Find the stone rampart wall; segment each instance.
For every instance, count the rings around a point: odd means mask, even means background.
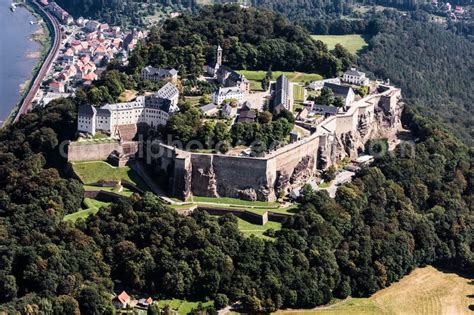
[[[96,143],[92,144],[86,143],[83,144],[78,142],[68,145],[68,161],[76,161],[99,160],[106,160],[110,153],[116,150],[122,154],[122,147],[119,142],[105,143]]]
[[[192,194],[201,196],[220,197],[231,197],[249,200],[255,200],[274,201],[280,192],[301,184],[316,173],[316,167],[326,167],[346,156],[353,157],[366,139],[371,136],[372,131],[378,128],[372,119],[374,109],[378,104],[381,96],[389,98],[385,101],[386,107],[391,107],[394,102],[398,102],[400,91],[395,89],[386,91],[380,94],[369,96],[354,103],[346,113],[328,118],[317,127],[316,132],[301,140],[287,145],[272,152],[264,157],[256,158],[188,152],[160,143],[161,153],[159,164],[162,170],[167,172],[170,177],[169,185],[171,194],[181,198],[187,198]],[[69,161],[106,159],[109,154],[115,150],[122,152],[124,148],[118,143],[106,143],[102,144],[74,144],[69,147]],[[390,123],[384,131],[394,127]]]

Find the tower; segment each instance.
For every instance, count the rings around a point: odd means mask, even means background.
[[[216,64],[220,66],[222,65],[222,56],[223,50],[220,45],[218,45],[217,52],[216,60]]]

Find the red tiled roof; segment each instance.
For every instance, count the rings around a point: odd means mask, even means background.
[[[50,88],[51,87],[55,87],[58,88],[64,85],[63,84],[62,82],[54,81],[53,81],[49,83]]]
[[[83,75],[82,79],[85,80],[94,80],[98,77],[97,76],[94,72],[91,72],[85,75]]]
[[[121,303],[126,304],[124,303],[129,303],[130,301],[130,297],[125,291],[121,291],[123,292],[121,293],[117,296],[117,298]]]

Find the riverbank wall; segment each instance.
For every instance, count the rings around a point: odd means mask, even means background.
[[[35,81],[37,79],[41,69],[53,47],[54,37],[55,36],[54,27],[51,21],[39,7],[39,4],[32,0],[28,0],[21,4],[38,20],[38,24],[43,29],[43,38],[48,40],[44,41],[34,37],[34,33],[30,34],[31,38],[40,44],[40,55],[36,64],[32,70],[32,78],[26,81],[27,85],[22,87],[21,98],[19,102],[13,106],[9,115],[3,123],[3,126],[13,123],[18,117],[20,113],[19,112]]]

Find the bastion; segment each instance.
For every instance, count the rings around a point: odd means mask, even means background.
[[[373,94],[353,103],[346,112],[325,119],[317,127],[315,132],[307,137],[271,152],[263,157],[249,157],[187,152],[165,144],[160,144],[163,154],[159,164],[162,170],[167,172],[170,177],[170,192],[180,198],[186,199],[192,195],[212,197],[230,197],[248,200],[275,201],[280,194],[284,194],[294,187],[301,186],[321,171],[346,157],[356,158],[359,152],[363,150],[365,143],[372,138],[391,138],[399,127],[402,107],[400,89],[386,86],[377,94]]]

